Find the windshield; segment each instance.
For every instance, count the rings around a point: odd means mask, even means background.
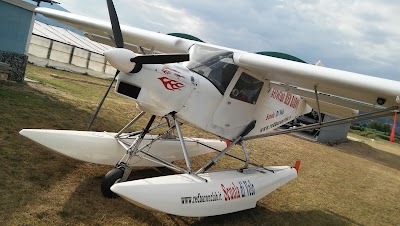
[[[206,46],[196,45],[191,48],[190,55],[190,60],[187,64],[188,69],[207,78],[223,95],[238,68],[233,61],[233,52],[228,51],[214,48]]]

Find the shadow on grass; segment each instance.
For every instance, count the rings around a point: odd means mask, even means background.
[[[63,209],[65,223],[81,223],[90,225],[99,224],[113,224],[127,222],[137,224],[161,225],[164,223],[154,216],[154,212],[152,212],[136,206],[120,198],[114,199],[110,199],[103,197],[100,190],[100,186],[103,179],[104,175],[95,175],[93,177],[87,178],[84,182],[80,183],[64,206]],[[139,169],[133,170],[128,180],[134,180],[172,174],[172,172],[164,169],[160,170],[155,168],[150,168],[146,169]]]
[[[286,212],[272,211],[262,206],[257,205],[256,208],[230,214],[203,218],[197,222],[190,225],[206,225],[210,224],[227,225],[359,225],[359,224],[345,217],[329,211],[318,210]]]
[[[398,170],[400,170],[400,156],[395,154],[394,154],[374,148],[364,143],[352,141],[348,141],[350,142],[345,143],[335,146],[339,151],[366,159],[379,164]]]

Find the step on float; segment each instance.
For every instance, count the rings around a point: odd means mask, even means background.
[[[199,217],[219,215],[254,208],[258,200],[264,197],[273,191],[297,177],[297,169],[289,166],[277,166],[271,167],[246,169],[246,173],[235,170],[223,171],[206,173],[197,175],[198,177],[188,174],[182,174],[150,178],[114,184],[111,188],[112,191],[130,202],[141,207],[181,216]],[[198,178],[199,177],[207,180],[207,182]]]

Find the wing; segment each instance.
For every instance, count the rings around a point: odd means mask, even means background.
[[[256,54],[213,45],[154,32],[122,25],[121,29],[126,43],[129,48],[141,47],[166,53],[187,53],[192,45],[205,45],[227,50],[234,52],[234,63],[239,66],[259,75],[266,80],[270,82],[271,86],[301,96],[311,106],[316,109],[316,97],[315,92],[317,91],[319,97],[321,112],[339,116],[349,116],[357,114],[359,110],[370,112],[386,108],[400,105],[400,82],[386,79],[338,70]],[[36,12],[43,14],[46,16],[82,30],[86,31],[93,40],[108,44],[112,38],[112,34],[110,22],[45,8],[37,8]]]
[[[154,32],[128,26],[121,25],[121,29],[123,34],[123,38],[128,47],[136,46],[152,50],[156,50],[165,53],[187,53],[189,49],[193,44],[202,42],[194,41]],[[95,41],[97,41],[109,45],[114,42],[110,39],[113,39],[112,34],[111,25],[109,21],[104,21],[87,17],[74,14],[46,8],[36,8],[35,11],[48,17],[88,33],[87,36]]]
[[[309,97],[314,96],[314,89],[318,90],[320,96],[324,94],[323,101],[331,102],[336,104],[353,108],[366,110],[368,111],[377,107],[380,108],[396,106],[400,105],[400,82],[381,78],[375,77],[344,71],[281,59],[250,53],[238,53],[234,55],[234,62],[240,66],[263,76],[264,78],[274,82],[278,85],[288,88],[292,92],[305,97]]]

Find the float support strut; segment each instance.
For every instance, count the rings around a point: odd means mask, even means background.
[[[140,113],[122,129],[115,135],[115,138],[118,138],[119,136],[120,135],[129,127],[142,117],[145,113],[143,110],[141,113]]]
[[[197,171],[196,174],[202,173],[206,171],[214,165],[215,165],[218,160],[228,151],[235,145],[240,142],[241,142],[244,136],[245,136],[255,127],[256,121],[252,121],[244,130],[241,135],[240,135],[227,147],[216,156],[209,162]],[[244,166],[248,165],[248,162],[247,164]],[[246,163],[247,161],[247,159],[246,158]],[[247,158],[247,155],[246,157]]]
[[[245,155],[246,161],[245,160],[245,165],[243,167],[243,169],[249,168],[248,167],[250,161],[250,159],[249,155],[248,150],[243,140],[241,143],[241,144],[243,151]]]
[[[178,135],[182,149],[189,174],[192,172],[191,168],[191,164],[188,153],[186,147],[184,139],[181,131],[179,122],[178,121],[175,116],[173,116],[175,124],[175,125]]]

